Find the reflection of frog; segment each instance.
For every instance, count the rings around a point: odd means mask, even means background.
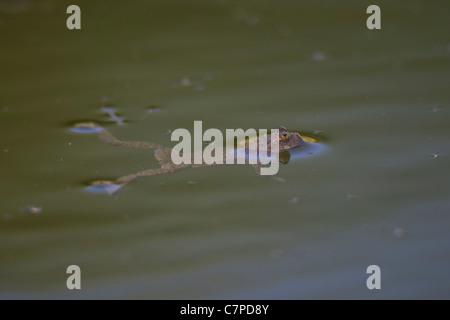
[[[117,179],[115,183],[117,185],[122,186],[139,177],[165,174],[177,171],[184,168],[195,167],[210,166],[206,163],[200,164],[183,164],[177,165],[172,162],[171,155],[172,149],[161,145],[150,142],[138,141],[120,141],[104,128],[98,127],[100,129],[97,131],[100,141],[117,146],[141,149],[153,149],[155,158],[159,161],[160,168],[150,169],[123,176]],[[297,132],[289,132],[285,127],[279,127],[279,149],[278,153],[282,153],[279,158],[281,162],[289,162],[289,153],[287,151],[293,148],[298,147],[305,142]],[[259,174],[260,172],[261,164],[251,164]],[[268,146],[268,150],[270,150],[270,136],[267,140]]]

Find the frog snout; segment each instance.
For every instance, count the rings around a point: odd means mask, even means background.
[[[300,142],[303,143],[304,141],[300,134],[298,133],[294,133]]]

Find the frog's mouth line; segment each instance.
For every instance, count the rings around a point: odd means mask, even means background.
[[[298,133],[305,142],[312,143],[319,143],[320,141],[324,141],[321,136],[309,133],[303,134],[301,132],[297,131],[290,131],[288,132],[294,133]],[[241,148],[246,146],[253,140],[255,140],[259,138],[259,136],[256,137],[252,139],[247,139],[240,141],[237,142],[235,147],[237,148]],[[296,149],[298,147],[296,147],[292,149]]]
[[[313,132],[308,131],[304,131],[290,130],[290,132],[295,132],[299,134],[301,134],[300,135],[304,141],[312,143],[321,143],[329,141],[329,138],[320,133],[322,132],[321,131]]]

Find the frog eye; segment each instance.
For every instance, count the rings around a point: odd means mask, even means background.
[[[280,141],[284,141],[289,139],[290,137],[289,133],[287,132],[282,132],[281,134],[280,132],[279,139]]]

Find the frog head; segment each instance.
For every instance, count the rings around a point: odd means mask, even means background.
[[[278,126],[279,134],[279,152],[287,151],[287,150],[298,147],[304,143],[305,142],[300,135],[296,132],[290,132],[284,127],[280,126],[279,128]]]

